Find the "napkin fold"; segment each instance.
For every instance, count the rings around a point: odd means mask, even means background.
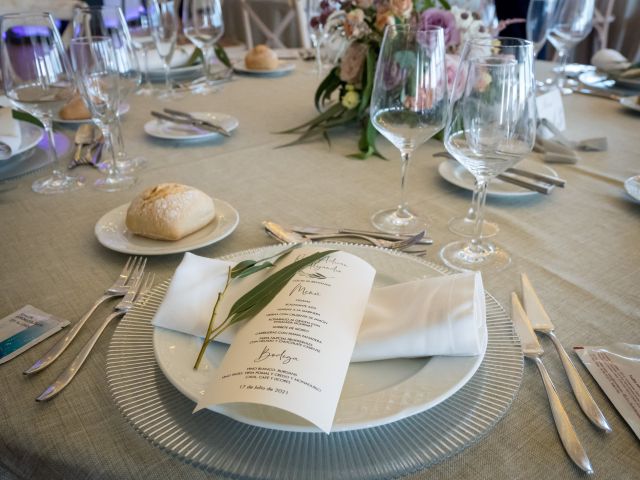
[[[482,279],[479,273],[465,273],[424,279],[374,289],[371,294],[352,357],[351,362],[369,361],[393,358],[405,358],[438,355],[467,356],[481,354],[486,346],[485,303]],[[153,320],[153,325],[204,338],[218,292],[224,289],[228,268],[234,264],[224,261],[206,258],[187,253],[173,276],[165,297]],[[234,280],[233,288],[228,289],[219,307],[218,314],[220,319],[225,318],[231,306],[237,299],[273,272],[261,272],[242,279]],[[223,332],[216,340],[225,343],[231,343],[241,324],[236,324]]]
[[[21,132],[19,123],[13,118],[11,109],[7,108],[0,108],[0,142],[2,142],[9,146],[11,150],[11,154],[3,157],[8,158],[17,150],[18,150],[21,144]]]
[[[572,141],[566,138],[562,132],[551,122],[545,118],[541,118],[538,124],[538,132],[534,149],[545,154],[544,161],[550,163],[577,163],[579,158],[575,150],[588,151],[606,151],[608,147],[607,137],[599,137],[589,138],[577,141]],[[551,136],[549,139],[549,132]]]

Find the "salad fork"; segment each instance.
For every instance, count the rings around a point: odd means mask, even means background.
[[[54,397],[58,394],[70,383],[86,360],[101,335],[110,322],[115,319],[124,316],[133,306],[136,301],[143,301],[146,296],[146,294],[153,284],[155,276],[147,274],[146,279],[142,283],[144,266],[137,274],[136,278],[132,279],[128,292],[115,308],[113,313],[106,317],[98,329],[81,350],[70,364],[62,372],[53,383],[44,390],[42,394],[35,399],[38,401],[45,401]]]
[[[43,357],[38,360],[29,368],[22,373],[27,374],[31,374],[40,371],[48,366],[60,356],[66,349],[92,314],[93,314],[99,305],[111,298],[124,296],[128,290],[128,282],[132,277],[133,274],[140,266],[143,270],[147,260],[140,257],[130,257],[116,280],[105,292],[78,321]]]

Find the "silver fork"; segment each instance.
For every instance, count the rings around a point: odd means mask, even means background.
[[[74,325],[43,357],[38,360],[29,368],[22,373],[27,374],[31,374],[40,371],[48,366],[62,354],[76,336],[87,320],[94,312],[100,304],[111,298],[124,296],[128,292],[127,282],[131,277],[133,272],[140,266],[144,269],[146,262],[146,258],[136,257],[130,257],[116,280],[80,319]]]
[[[105,318],[102,324],[81,350],[70,364],[65,368],[54,382],[44,390],[42,394],[35,399],[38,401],[45,401],[50,399],[58,394],[70,383],[86,360],[101,335],[110,322],[115,319],[124,316],[133,306],[135,302],[144,301],[146,294],[154,283],[155,275],[147,274],[146,279],[142,283],[143,273],[141,270],[139,276],[132,280],[130,289],[122,300],[115,308],[114,312]]]
[[[315,234],[302,235],[304,238],[310,240],[318,240],[332,238],[360,238],[369,242],[375,246],[397,250],[413,245],[424,237],[425,232],[423,230],[414,236],[399,240],[390,241],[376,238],[368,235],[355,233]]]

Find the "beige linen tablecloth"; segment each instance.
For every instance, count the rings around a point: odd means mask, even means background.
[[[69,194],[54,196],[35,195],[29,188],[34,176],[24,177],[15,188],[0,193],[0,252],[0,317],[10,313],[28,303],[74,322],[115,278],[127,256],[103,248],[94,237],[94,224],[104,213],[128,201],[142,189],[164,181],[184,182],[231,203],[240,212],[240,224],[230,238],[196,252],[211,257],[274,243],[262,232],[261,221],[267,219],[282,222],[368,227],[369,214],[398,200],[400,166],[397,153],[383,138],[378,142],[388,158],[359,161],[345,158],[356,149],[357,131],[346,130],[332,136],[332,147],[320,140],[286,149],[274,148],[294,138],[273,133],[305,121],[313,115],[312,95],[317,81],[310,64],[299,63],[294,74],[280,78],[237,77],[216,95],[186,97],[169,105],[194,111],[220,111],[236,116],[241,125],[229,140],[181,144],[151,139],[142,130],[151,109],[165,106],[155,99],[133,97],[123,124],[129,153],[145,155],[149,165],[132,191],[104,194],[88,188]],[[600,345],[620,341],[640,344],[640,205],[626,196],[621,181],[640,172],[640,116],[611,101],[574,95],[565,99],[569,138],[607,135],[610,147],[608,152],[582,153],[579,164],[552,167],[568,181],[566,189],[557,189],[549,196],[489,199],[487,217],[501,225],[497,240],[513,254],[513,263],[506,271],[484,277],[486,287],[508,311],[509,294],[519,287],[519,273],[526,271],[556,324],[559,338],[567,348],[577,345]],[[60,360],[42,373],[27,378],[20,373],[56,342],[55,336],[0,368],[0,478],[89,479],[188,479],[212,477],[172,457],[145,441],[123,418],[114,403],[105,380],[106,353],[115,325],[110,326],[75,381],[57,398],[43,405],[33,401],[86,342],[108,308],[103,306]],[[416,479],[474,479],[583,478],[561,448],[540,378],[534,366],[525,363],[523,383],[510,411],[485,438],[448,460],[411,476]],[[610,435],[599,433],[580,412],[550,341],[543,340],[548,368],[596,472],[595,478],[625,479],[640,478],[640,443],[581,365],[577,367],[613,427]],[[430,156],[443,147],[435,139],[418,149],[409,173],[409,202],[418,213],[431,216],[433,244],[426,258],[438,263],[438,250],[456,237],[447,230],[447,220],[465,213],[472,194],[446,182],[437,173],[438,160]],[[150,258],[148,267],[159,280],[168,278],[181,260],[182,254]],[[92,180],[97,174],[88,170],[84,171]]]

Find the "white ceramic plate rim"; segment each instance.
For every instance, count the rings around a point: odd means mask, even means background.
[[[211,131],[204,131],[188,125],[174,124],[171,122],[155,118],[144,124],[144,131],[149,135],[158,138],[168,140],[198,140],[221,136],[219,133]],[[239,125],[239,119],[230,115],[218,112],[187,112],[195,117],[204,120],[210,120],[219,124],[230,132],[236,129]],[[173,125],[182,132],[173,134],[164,130],[161,126],[162,124]]]
[[[590,87],[602,89],[606,89],[611,87],[606,87],[600,84],[609,80],[614,81],[613,87],[620,86],[618,87],[639,88],[640,86],[640,79],[634,79],[630,78],[628,79],[612,76],[604,72],[598,71],[588,71],[579,75],[578,80],[582,83]]]
[[[21,143],[17,150],[13,152],[11,156],[0,161],[8,161],[13,159],[18,155],[35,147],[40,142],[44,135],[44,129],[29,122],[20,120],[16,120],[19,124],[21,139]]]
[[[452,159],[447,159],[439,164],[438,169],[439,174],[447,181],[461,188],[468,190],[473,191],[474,187],[474,183],[472,175],[458,162]],[[508,183],[496,178],[489,183],[487,194],[494,196],[508,197],[537,195],[538,192],[530,190]],[[547,166],[528,159],[522,159],[515,167],[534,172],[556,177],[558,176],[556,172]]]
[[[65,119],[60,118],[58,112],[53,119],[54,122],[64,124],[74,124],[93,123],[93,118],[83,119],[77,119],[73,120]],[[130,111],[130,103],[122,102],[119,107],[118,115],[123,115]]]
[[[264,70],[254,69],[248,68],[243,60],[239,60],[238,62],[233,64],[233,69],[239,72],[255,75],[277,75],[286,73],[294,70],[296,68],[294,63],[287,62],[280,60],[278,68],[271,70]]]
[[[640,104],[638,104],[638,102],[639,96],[630,96],[628,97],[624,97],[619,100],[622,105],[626,107],[636,111],[640,111]]]
[[[474,357],[433,357],[418,359],[399,359],[351,364],[342,393],[349,390],[349,382],[355,384],[370,383],[372,376],[379,377],[388,369],[395,370],[407,369],[408,375],[396,384],[354,396],[342,395],[335,416],[332,432],[374,427],[399,420],[431,408],[450,397],[468,382],[481,364],[487,346],[488,336],[485,324],[483,328],[484,343],[482,354]],[[155,355],[159,366],[167,378],[180,392],[193,401],[197,402],[221,361],[227,347],[218,343],[210,344],[199,369],[194,371],[192,367],[202,339],[163,328],[155,327],[153,340]],[[215,406],[209,409],[241,422],[261,427],[287,431],[318,432],[317,428],[289,413],[271,407],[254,404],[228,404]],[[381,249],[330,244],[357,254],[359,248],[365,248],[374,255],[394,256],[399,254]],[[408,258],[424,266],[423,276],[438,273],[430,264],[412,257]],[[252,252],[256,257],[272,255],[274,247],[265,247]],[[224,257],[239,260],[247,257],[230,256]],[[446,378],[446,385],[433,385]],[[366,405],[371,405],[376,414],[371,414]],[[404,274],[398,269],[395,280]]]
[[[210,224],[180,240],[174,242],[157,240],[136,236],[128,231],[125,224],[126,213],[129,203],[120,206],[108,212],[99,219],[95,226],[94,231],[99,242],[105,247],[118,252],[134,255],[163,255],[186,252],[207,246],[225,238],[233,232],[239,223],[239,213],[228,203],[219,199],[213,199],[216,210],[216,217]]]

